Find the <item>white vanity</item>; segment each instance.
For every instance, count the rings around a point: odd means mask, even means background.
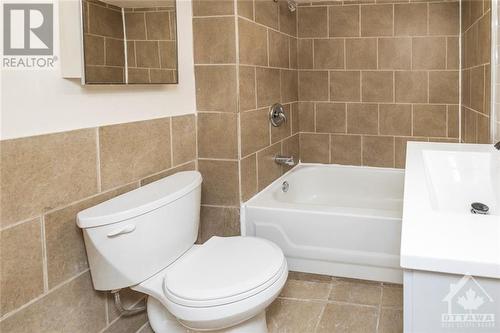
[[[408,146],[405,182],[401,253],[401,265],[404,270],[404,332],[500,332],[500,152],[491,145],[469,145],[463,144],[410,142]],[[473,202],[475,211],[471,211]]]

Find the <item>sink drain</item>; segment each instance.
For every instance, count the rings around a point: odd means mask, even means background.
[[[489,211],[489,207],[483,203],[475,202],[471,204],[471,213],[476,214],[487,215]]]

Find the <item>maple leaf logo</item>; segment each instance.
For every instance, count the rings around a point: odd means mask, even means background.
[[[465,297],[463,296],[459,297],[457,301],[458,304],[462,306],[465,310],[470,310],[468,311],[477,310],[484,302],[484,301],[483,297],[477,296],[475,291],[469,288],[469,290],[465,293]]]

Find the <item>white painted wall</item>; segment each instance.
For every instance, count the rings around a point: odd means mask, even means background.
[[[1,71],[1,122],[0,139],[8,139],[113,124],[158,118],[174,115],[192,113],[196,111],[193,50],[192,14],[190,0],[177,0],[179,64],[179,85],[139,86],[82,86],[79,79],[63,79],[59,69],[40,71]],[[57,3],[55,3],[54,17],[55,23],[54,27],[55,41],[59,40],[59,24]],[[60,54],[58,45],[56,41],[55,46],[55,54]]]

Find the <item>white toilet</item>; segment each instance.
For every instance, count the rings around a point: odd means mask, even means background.
[[[185,332],[189,329],[194,331],[245,332],[267,332],[265,316],[265,309],[278,295],[286,281],[288,273],[287,264],[281,249],[267,240],[250,237],[213,237],[202,245],[194,245],[198,234],[202,176],[196,170],[178,173],[142,187],[80,212],[77,218],[77,225],[82,228],[94,286],[98,290],[113,290],[129,287],[148,295],[147,310],[150,323],[155,332]]]

